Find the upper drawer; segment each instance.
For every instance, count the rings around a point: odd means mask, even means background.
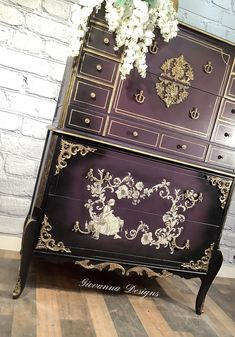
[[[231,98],[229,99],[235,100],[235,73],[232,73],[230,76],[226,90],[226,97]]]
[[[202,137],[209,140],[213,126],[213,123],[216,115],[220,98],[212,94],[207,93],[191,87],[184,90],[180,86],[161,83],[156,75],[148,73],[145,79],[140,78],[136,71],[133,71],[131,75],[124,81],[120,81],[119,87],[117,91],[117,95],[114,103],[113,112],[135,117],[143,122],[149,122],[173,129]]]
[[[215,142],[231,147],[235,147],[235,126],[234,126],[219,122],[216,126],[214,130],[212,140]]]
[[[99,80],[106,82],[110,84],[113,84],[115,77],[116,72],[118,67],[118,63],[114,61],[110,60],[107,59],[101,56],[96,56],[92,54],[86,52],[82,55],[81,62],[79,67],[78,74],[80,74],[85,75],[93,78]]]
[[[218,95],[222,95],[224,90],[225,82],[231,62],[230,51],[228,52],[218,45],[218,42],[213,41],[209,42],[203,39],[202,35],[181,28],[181,29],[177,36],[168,43],[164,42],[161,37],[157,37],[157,55],[151,52],[151,46],[147,57],[148,71],[183,84],[189,83],[193,87]]]
[[[87,47],[93,50],[99,51],[108,55],[120,58],[120,51],[116,51],[114,50],[115,42],[114,35],[103,27],[98,27],[94,25],[91,25],[88,31],[85,41],[85,47]]]
[[[86,113],[88,112],[82,112],[70,106],[69,107],[67,113],[66,126],[71,128],[76,129],[87,132],[95,133],[96,134],[100,134],[102,131],[104,123],[104,116],[101,116],[96,113],[97,114]]]
[[[229,100],[223,99],[220,109],[220,119],[226,120],[227,121],[231,123],[235,123],[235,102]]]
[[[75,105],[81,109],[85,109],[87,111],[102,112],[106,112],[108,108],[111,94],[113,89],[102,86],[89,81],[80,79],[76,79],[73,90],[71,100],[71,104]]]
[[[120,121],[115,120],[111,120],[110,123],[107,133],[107,137],[115,138],[122,141],[127,141],[131,143],[140,145],[154,147],[154,149],[157,145],[158,140],[159,136],[159,133],[146,129],[139,125],[133,123],[127,123]]]
[[[206,144],[200,144],[181,137],[181,138],[173,136],[163,134],[160,140],[159,149],[165,152],[170,152],[170,153],[198,160],[204,160],[206,154],[207,146]]]

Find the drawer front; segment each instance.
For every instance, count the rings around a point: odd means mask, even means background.
[[[79,74],[85,75],[111,84],[114,82],[115,76],[117,69],[117,63],[114,61],[109,60],[104,58],[100,56],[95,56],[91,54],[85,52],[82,57],[81,63],[79,69]]]
[[[235,147],[235,126],[224,124],[220,122],[216,125],[212,139],[214,142],[218,143],[231,147]]]
[[[74,89],[72,93],[71,104],[77,106],[81,109],[84,109],[90,111],[106,112],[108,108],[111,95],[112,89],[86,80],[78,79],[75,82]]]
[[[227,97],[232,100],[235,100],[235,73],[232,73],[230,76],[226,90],[226,97]]]
[[[127,141],[134,144],[138,144],[140,145],[154,147],[154,149],[157,145],[158,140],[159,136],[159,133],[148,130],[140,126],[141,125],[130,124],[123,122],[115,120],[111,120],[110,123],[107,133],[108,137],[117,139],[123,141]]]
[[[161,138],[159,146],[160,149],[166,151],[164,152],[169,152],[194,159],[200,160],[204,160],[206,155],[207,145],[202,145],[198,143],[186,140],[185,138],[179,138],[172,136],[167,135],[163,134]]]
[[[114,34],[110,32],[106,29],[104,27],[90,26],[89,30],[86,37],[85,43],[85,47],[90,48],[88,49],[95,50],[101,52],[110,56],[114,56],[118,58],[120,58],[120,54],[121,55],[120,51],[116,51],[114,50],[115,42]]]
[[[221,229],[224,212],[224,202],[220,201],[221,191],[206,171],[199,171],[174,165],[150,158],[145,158],[116,149],[116,150],[94,143],[80,142],[75,143],[73,139],[64,138],[58,145],[58,150],[51,185],[44,212],[47,218],[43,218],[51,224],[50,234],[56,242],[63,241],[71,250],[82,249],[84,255],[89,251],[91,255],[98,257],[102,256],[122,259],[140,262],[143,257],[154,264],[157,259],[167,259],[176,266],[179,262],[191,260],[197,253],[202,254],[214,242],[218,240]],[[226,180],[225,176],[216,179]],[[229,184],[233,181],[228,179]]]
[[[67,116],[66,126],[69,127],[83,131],[92,132],[92,133],[101,134],[103,128],[104,122],[104,117],[97,114],[96,115],[88,113],[82,112],[70,106],[68,109]]]
[[[222,119],[234,124],[235,124],[235,102],[228,100],[224,99],[222,102],[220,109],[220,119]]]
[[[148,71],[156,74],[159,76],[166,76],[174,81],[183,83],[188,82],[192,87],[218,95],[222,95],[224,88],[226,79],[228,75],[228,71],[232,61],[231,55],[231,51],[227,52],[221,47],[205,41],[195,33],[184,31],[182,27],[176,38],[172,39],[169,43],[164,42],[161,37],[157,37],[157,55],[151,53],[151,47],[147,57]],[[192,76],[189,76],[188,70],[190,69]],[[178,58],[183,55],[183,61]]]
[[[211,164],[215,164],[229,169],[234,171],[235,167],[235,152],[231,150],[231,151],[221,148],[214,146],[210,146],[207,157],[206,161]]]
[[[119,114],[123,114],[127,116],[132,116],[144,122],[148,122],[164,126],[165,127],[192,134],[208,139],[209,139],[219,102],[220,98],[214,95],[192,88],[188,88],[188,98],[177,104],[167,107],[157,94],[156,88],[157,78],[154,74],[147,74],[146,79],[140,79],[139,74],[133,71],[131,75],[124,81],[120,81],[119,87],[116,98],[114,102],[113,112]]]

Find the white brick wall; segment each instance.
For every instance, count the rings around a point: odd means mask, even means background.
[[[53,118],[67,55],[69,50],[71,5],[78,0],[0,0],[0,148],[0,233],[14,235],[21,235],[23,222],[29,206],[44,142],[46,131],[45,127]],[[235,0],[179,0],[179,16],[180,20],[201,29],[235,42]],[[227,220],[222,241],[222,247],[226,262],[234,263],[235,247],[235,195],[234,195]]]

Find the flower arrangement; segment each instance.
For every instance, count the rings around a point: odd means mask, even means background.
[[[124,48],[123,62],[120,69],[123,80],[130,72],[133,67],[136,67],[141,76],[145,78],[147,69],[146,60],[146,54],[155,36],[154,29],[158,27],[162,36],[166,42],[177,35],[178,27],[177,13],[173,5],[173,0],[88,0],[78,0],[78,4],[73,4],[72,11],[73,36],[71,46],[73,55],[78,54],[81,42],[87,29],[87,21],[94,9],[99,10],[103,2],[105,2],[105,16],[110,31],[116,33],[116,44],[115,49]]]

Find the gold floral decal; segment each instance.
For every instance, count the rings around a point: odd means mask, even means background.
[[[208,268],[214,246],[214,243],[212,243],[209,248],[208,247],[205,251],[205,254],[200,260],[196,261],[196,262],[192,260],[188,263],[184,263],[181,265],[183,268],[190,269],[198,271],[199,270],[204,271],[208,271]]]
[[[42,226],[40,232],[40,236],[37,244],[36,249],[47,249],[56,252],[62,252],[71,253],[71,251],[68,247],[67,249],[63,243],[64,242],[59,242],[56,244],[55,240],[54,240],[49,232],[52,230],[52,226],[50,225],[48,221],[48,218],[45,214],[44,217],[44,221],[42,222]]]
[[[98,178],[93,175],[93,169],[90,169],[86,177],[92,183],[86,187],[91,193],[91,197],[84,206],[88,209],[91,220],[85,222],[85,230],[81,229],[79,221],[76,221],[73,231],[85,234],[92,234],[93,238],[98,240],[100,235],[112,236],[116,239],[122,239],[121,232],[124,225],[124,220],[114,214],[115,199],[111,197],[108,201],[106,194],[116,194],[117,199],[130,199],[133,205],[138,205],[142,200],[151,196],[154,192],[158,192],[159,196],[163,199],[168,200],[171,204],[170,210],[163,215],[162,219],[165,226],[157,229],[154,233],[151,232],[148,225],[141,221],[137,229],[125,230],[124,235],[126,239],[131,240],[135,239],[142,232],[141,241],[142,245],[154,246],[158,250],[162,244],[164,248],[169,247],[172,255],[175,249],[189,249],[189,243],[188,239],[183,246],[178,246],[176,240],[181,234],[183,227],[177,227],[186,220],[184,214],[178,214],[178,211],[184,212],[188,209],[193,207],[198,202],[202,202],[202,193],[196,193],[192,190],[181,193],[179,189],[175,189],[172,196],[169,187],[171,183],[164,180],[160,183],[150,188],[145,187],[142,181],[137,181],[136,183],[129,172],[124,178],[114,177],[109,173],[102,170],[98,170]]]
[[[145,275],[149,278],[166,278],[174,275],[166,270],[162,270],[162,272],[158,273],[154,271],[149,268],[140,266],[130,268],[126,270],[125,269],[122,265],[115,263],[107,262],[99,263],[95,265],[90,262],[90,260],[83,260],[81,261],[75,261],[76,266],[77,265],[81,265],[83,268],[88,269],[101,271],[106,270],[111,271],[115,271],[120,270],[122,275],[130,276],[130,274],[135,273],[141,276]]]
[[[219,199],[221,203],[221,208],[223,209],[225,208],[227,199],[229,195],[230,190],[232,183],[232,181],[231,180],[227,180],[219,177],[211,176],[207,176],[207,181],[208,179],[213,186],[217,186],[220,191],[221,195]]]
[[[172,105],[181,103],[185,99],[189,96],[187,90],[188,90],[191,83],[190,83],[194,78],[193,70],[190,64],[185,60],[183,55],[181,55],[177,58],[171,58],[166,60],[163,64],[161,68],[162,72],[158,83],[156,83],[156,88],[157,94],[165,103],[168,108]]]
[[[66,160],[70,159],[71,157],[77,155],[78,153],[83,156],[90,152],[95,152],[96,150],[97,149],[93,148],[79,144],[72,143],[65,140],[62,140],[61,143],[61,148],[60,153],[58,157],[58,163],[56,166],[56,168],[55,175],[59,174],[61,170],[67,166],[67,164]]]

